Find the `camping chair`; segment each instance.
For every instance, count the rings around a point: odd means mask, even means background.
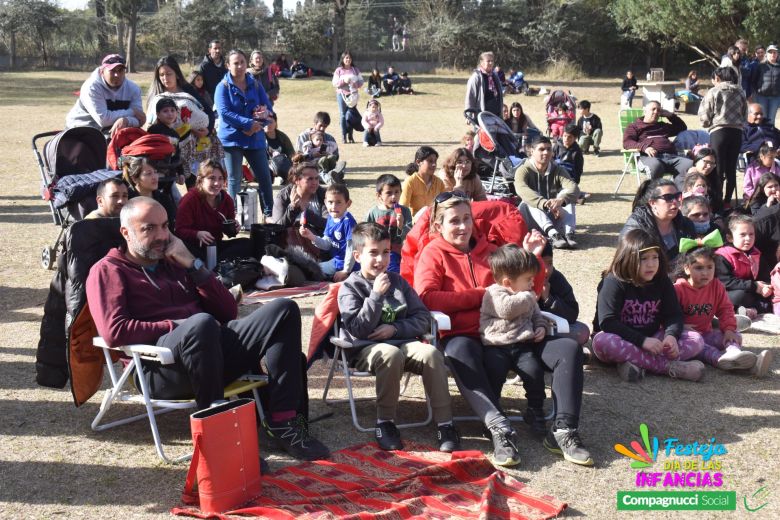
[[[169,348],[138,344],[115,347],[109,346],[101,336],[93,339],[94,347],[102,349],[112,386],[107,389],[97,414],[91,424],[92,430],[101,431],[148,418],[158,456],[168,464],[189,460],[193,455],[188,454],[175,458],[169,458],[164,452],[156,420],[157,415],[175,410],[195,408],[197,403],[193,400],[164,400],[151,398],[147,381],[137,371],[142,359],[148,362],[156,362],[165,365],[174,363],[173,354]],[[240,394],[252,391],[258,412],[262,421],[264,415],[258,389],[268,384],[268,378],[264,375],[247,374],[225,387],[224,394],[225,399],[235,398]],[[101,422],[108,411],[115,402],[127,402],[145,405],[145,413],[119,419],[103,424]],[[114,365],[114,357],[118,354],[125,359],[130,358],[120,376]],[[125,389],[125,385],[132,377],[137,384],[139,393],[135,393]]]
[[[624,167],[612,196],[616,196],[626,175],[635,174],[638,187],[641,183],[638,157],[641,155],[638,149],[625,149],[621,148],[621,152],[623,156]],[[621,139],[625,132],[626,128],[638,118],[643,115],[643,109],[639,108],[621,108],[619,111],[619,124]]]
[[[339,325],[338,320],[334,325],[332,335],[329,340],[334,349],[328,376],[324,388],[322,400],[327,405],[349,402],[353,425],[360,432],[374,432],[374,426],[365,427],[360,424],[357,414],[356,401],[365,401],[376,400],[376,396],[358,397],[354,395],[352,378],[375,378],[372,373],[365,371],[358,371],[350,366],[346,353],[355,346],[348,341],[339,338]],[[343,373],[348,398],[334,399],[328,399],[329,390],[337,369]],[[423,421],[400,423],[395,423],[398,429],[426,426],[432,422],[433,412],[427,394],[426,397],[427,416]],[[412,373],[407,371],[399,395],[404,396],[408,386]],[[432,330],[436,330],[435,320],[432,320]]]

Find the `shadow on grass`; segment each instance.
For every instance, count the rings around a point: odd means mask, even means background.
[[[0,302],[0,323],[9,323],[27,321],[41,321],[40,314],[22,311],[19,309],[26,309],[43,306],[48,295],[48,288],[32,288],[0,286],[0,294],[2,294],[2,299]],[[42,276],[48,279],[53,275],[53,271],[46,271],[40,270]],[[37,258],[32,268],[38,269]]]

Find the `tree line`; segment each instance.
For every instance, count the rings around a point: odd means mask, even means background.
[[[342,50],[348,47],[359,56],[361,52],[390,52],[394,16],[409,28],[411,55],[454,68],[471,68],[481,50],[495,50],[499,62],[532,69],[546,63],[571,63],[590,73],[608,73],[628,67],[681,66],[699,60],[714,63],[737,38],[747,38],[752,45],[771,43],[780,17],[780,0],[510,0],[301,0],[293,12],[282,12],[282,0],[273,0],[271,12],[262,0],[90,0],[88,9],[72,11],[59,8],[53,0],[0,0],[0,56],[5,55],[12,70],[21,60],[46,69],[54,57],[78,67],[97,62],[105,53],[120,51],[127,56],[129,68],[134,71],[137,60],[152,60],[170,52],[190,61],[204,53],[208,40],[221,39],[226,47],[257,48],[335,64]]]

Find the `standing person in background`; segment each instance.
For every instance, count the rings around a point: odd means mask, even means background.
[[[780,105],[780,64],[778,61],[778,47],[774,44],[767,46],[766,53],[766,60],[755,68],[752,84],[754,96],[754,100],[762,106],[765,119],[774,127],[776,113]]]
[[[352,130],[347,121],[347,114],[349,107],[344,96],[357,96],[360,87],[363,85],[364,81],[359,69],[353,64],[353,57],[349,50],[345,50],[341,57],[339,67],[335,70],[333,75],[332,84],[336,89],[336,96],[340,117],[340,123],[342,134],[342,142],[346,144],[348,138],[350,143],[355,143]]]
[[[722,199],[725,207],[730,207],[731,200],[736,188],[736,170],[739,153],[742,143],[742,128],[745,122],[748,109],[745,95],[738,83],[735,67],[719,67],[713,73],[712,78],[714,87],[708,90],[699,107],[698,115],[703,127],[710,131],[710,145],[716,155],[718,179],[722,183],[725,176],[726,184],[725,197],[720,186],[716,186],[713,192],[714,199],[713,206],[719,208]]]
[[[234,49],[228,54],[228,73],[218,85],[215,94],[215,101],[220,120],[218,135],[224,147],[228,182],[227,191],[234,200],[241,187],[242,169],[242,160],[246,158],[258,183],[263,212],[267,216],[272,215],[273,201],[272,183],[267,158],[267,144],[264,131],[265,122],[270,116],[273,106],[261,85],[247,71],[246,55],[240,50]]]
[[[260,82],[265,90],[267,95],[271,101],[277,101],[280,90],[279,80],[272,72],[269,66],[265,63],[262,51],[258,50],[253,50],[250,56],[250,67],[249,71],[255,80]]]
[[[622,96],[621,104],[631,109],[633,100],[637,90],[637,81],[633,72],[628,70],[621,86]]]
[[[204,57],[198,68],[203,76],[206,90],[213,101],[215,98],[215,90],[217,85],[223,78],[227,70],[225,62],[222,55],[222,46],[220,40],[213,40],[209,43],[208,52]]]
[[[726,54],[722,58],[720,67],[731,67],[737,75],[737,78],[735,84],[741,88],[742,78],[741,73],[743,61],[743,57],[742,52],[738,46],[732,44],[728,49]]]
[[[465,102],[465,106],[466,110],[476,110],[477,112],[488,111],[502,118],[503,96],[501,82],[497,73],[494,71],[495,59],[493,52],[483,52],[480,56],[479,65],[473,72],[467,83]]]

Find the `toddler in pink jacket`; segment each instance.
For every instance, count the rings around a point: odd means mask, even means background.
[[[382,143],[380,134],[380,130],[384,124],[384,119],[381,110],[381,105],[377,99],[370,99],[367,104],[365,113],[362,118],[362,124],[365,129],[364,133],[363,146],[381,146]]]

